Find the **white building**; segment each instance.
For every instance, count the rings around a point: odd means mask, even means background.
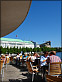
[[[30,41],[23,41],[19,39],[15,39],[7,38],[0,38],[0,43],[1,41],[0,46],[2,46],[4,48],[10,47],[8,48],[13,47],[11,48],[15,47],[18,48],[16,47],[21,48],[19,47],[23,48],[22,47],[26,48],[26,47],[30,48],[34,48],[34,44]]]

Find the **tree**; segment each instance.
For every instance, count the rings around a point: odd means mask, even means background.
[[[37,52],[41,52],[41,48],[37,47]]]
[[[22,48],[23,53],[26,52],[26,48]]]
[[[21,47],[18,49],[18,53],[21,53],[22,50]]]
[[[14,53],[13,47],[12,49],[10,46],[9,52],[10,54]]]
[[[9,48],[7,46],[6,51],[8,54],[9,52]]]
[[[37,52],[37,48],[33,48],[33,52]]]

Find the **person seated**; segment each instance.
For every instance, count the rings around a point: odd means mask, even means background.
[[[27,59],[27,57],[28,57],[26,53],[25,54],[23,59]]]
[[[30,61],[31,61],[34,66],[35,64],[35,60],[37,57],[37,53],[34,53],[32,57],[31,55]]]
[[[50,63],[57,62],[61,62],[61,61],[60,57],[56,56],[56,51],[51,51],[49,55],[50,61]]]
[[[47,64],[47,60],[49,56],[47,55],[50,54],[46,51],[45,51],[43,56],[41,56],[40,61],[40,65],[43,66]]]
[[[45,78],[46,70],[48,70],[47,60],[49,56],[47,55],[49,54],[48,51],[45,51],[43,56],[41,56],[40,61],[41,71],[43,80]]]
[[[5,54],[6,58],[9,58],[9,55],[7,53],[6,56]]]
[[[22,61],[20,62],[22,62],[22,66],[25,66],[26,65],[27,57],[28,57],[26,52],[22,57]]]
[[[22,55],[21,54],[20,59],[22,59]]]
[[[16,57],[17,58],[19,58],[20,57],[19,52]]]
[[[1,55],[1,60],[5,61],[4,62],[5,65],[6,63],[6,59],[5,55]]]
[[[27,61],[30,61],[31,55],[32,54],[28,54]]]
[[[23,63],[26,62],[27,58],[28,57],[26,53],[25,54],[22,58],[23,58],[22,61]]]
[[[18,65],[19,64],[20,66],[20,57],[19,52],[16,57],[16,65]]]

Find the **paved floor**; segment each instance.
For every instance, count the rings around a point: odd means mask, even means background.
[[[14,65],[8,65],[7,67],[7,71],[5,67],[4,69],[4,76],[3,81],[6,82],[31,82],[31,75],[28,76],[28,72],[26,68],[27,67],[21,67],[23,66],[18,67],[17,65],[17,67]],[[42,81],[43,82],[40,76],[36,76],[34,82],[41,82]]]

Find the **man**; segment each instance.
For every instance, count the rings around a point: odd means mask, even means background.
[[[61,62],[61,59],[57,56],[56,55],[56,51],[51,51],[49,55],[50,57],[50,63],[55,62]]]
[[[20,66],[20,57],[19,53],[17,53],[16,60],[16,65],[18,65],[19,64]]]
[[[47,69],[48,69],[47,61],[49,56],[47,55],[50,54],[46,51],[45,51],[43,56],[41,56],[40,60],[41,70],[42,74],[43,82],[46,81],[46,76],[45,78],[46,70]]]
[[[47,51],[43,53],[45,54],[42,56],[41,55],[40,62],[41,66],[43,66],[47,64],[47,62],[46,62],[49,56],[48,57],[48,52]]]

